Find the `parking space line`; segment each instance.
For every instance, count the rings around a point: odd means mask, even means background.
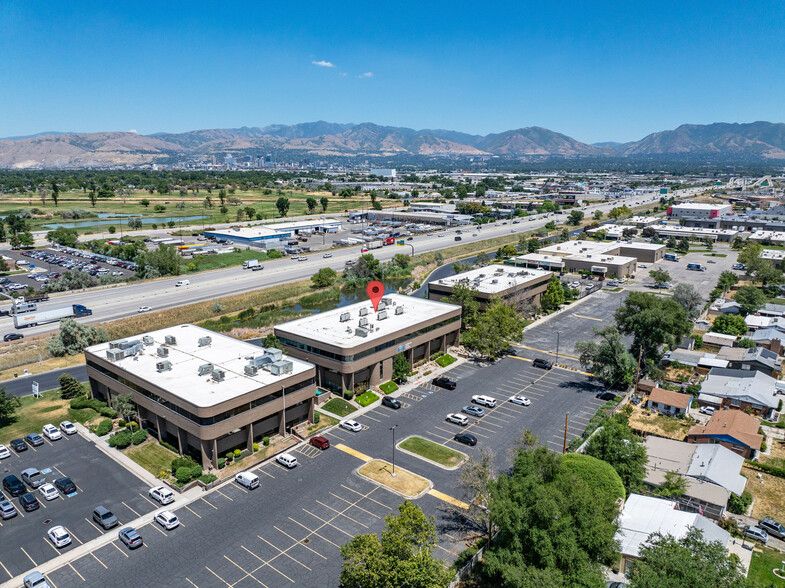
[[[97,561],[106,569],[108,570],[108,567],[92,552],[90,552],[90,555]]]
[[[141,493],[138,493],[141,497],[152,505],[156,508],[160,507],[159,506],[159,505],[148,498],[148,497]]]
[[[372,460],[372,458],[368,456],[341,443],[335,445],[336,448],[365,462],[368,462]]]
[[[582,315],[577,314],[573,314],[572,316],[577,318],[581,318],[600,322],[604,322],[604,319],[594,318],[596,317],[590,317]]]
[[[268,472],[261,467],[254,471],[257,471],[266,475],[274,479],[276,477]]]
[[[280,552],[278,555],[284,555],[293,561],[297,563],[306,569],[310,571],[313,570],[295,558],[263,538],[259,537],[263,541],[264,541],[273,548]],[[296,582],[272,566],[269,566],[280,574],[288,579],[294,583]],[[271,561],[276,558],[271,558],[270,562]],[[300,542],[294,543],[296,544]]]
[[[361,493],[343,484],[340,484],[343,488],[363,497],[364,499],[369,500],[385,508],[390,511],[393,511],[392,507],[384,504],[369,497],[370,492],[368,495],[364,495]]]
[[[14,576],[13,577],[2,562],[0,562],[0,565],[3,569],[9,576],[9,578],[13,578]]]
[[[437,544],[436,547],[440,549],[453,556],[458,555],[453,551],[455,550],[449,550]]]
[[[243,579],[246,577],[250,577],[266,588],[269,588],[252,574],[254,573],[250,573],[241,566],[228,557],[229,556],[224,555],[224,558],[234,565],[247,575]]]
[[[201,497],[200,500],[201,500],[216,510],[218,510],[218,507],[215,506],[210,503],[203,497]]]
[[[182,505],[193,514],[199,518],[201,519],[202,518],[201,516],[186,505]]]
[[[115,542],[113,542],[109,543],[113,546],[121,553],[127,558],[129,558],[128,554],[119,547]]]
[[[512,421],[514,419],[508,418],[503,418],[489,413],[485,415],[485,418],[493,419],[498,420],[504,423],[508,423]]]
[[[505,426],[499,424],[490,422],[482,418],[477,420],[474,424],[478,425],[482,424],[481,425],[489,427],[495,427],[499,429],[503,429],[504,427]],[[485,416],[489,416],[491,415],[487,415]],[[494,431],[492,430],[492,432],[496,432]]]
[[[368,528],[368,526],[360,522],[345,514],[345,512],[341,512],[318,500],[315,500],[315,502],[336,513],[339,515],[344,517],[355,523],[360,525],[365,528]]]
[[[361,507],[355,505],[355,509],[356,508],[378,519],[382,518],[378,516],[377,515],[366,510]],[[348,504],[351,504],[351,502],[340,496],[332,492],[329,493],[336,498],[345,502]]]
[[[20,547],[20,548],[23,552],[33,564],[33,566],[37,566],[38,565],[32,558],[25,550],[23,547]]]
[[[267,543],[280,552],[268,560],[264,560],[256,554],[247,549],[246,547],[241,545],[241,547],[247,551],[251,555],[259,560],[263,564],[258,567],[253,571],[255,572],[267,566],[284,577],[295,583],[295,581],[288,577],[282,572],[273,566],[269,563],[274,560],[284,553],[284,552],[264,539],[260,537],[259,538]],[[301,565],[305,566],[309,571],[313,571],[312,570],[297,560],[288,556],[292,559]],[[293,544],[289,549],[294,546]]]
[[[86,582],[85,578],[76,570],[70,562],[67,565],[71,568],[74,573],[81,578],[83,582]]]
[[[340,545],[337,544],[315,532],[310,529],[298,521],[290,517],[287,518],[291,521],[300,526],[307,531],[309,531],[309,536],[314,535],[336,547],[340,549]],[[300,564],[303,565],[305,564]]]
[[[166,536],[166,532],[165,534],[152,520],[151,522],[146,524],[145,526],[149,526],[160,532],[162,535]]]
[[[133,513],[135,514],[137,518],[141,517],[142,516],[127,504],[123,501],[124,502],[120,502]]]
[[[383,422],[379,420],[370,416],[370,415],[366,413],[366,414],[363,415],[363,418],[368,418],[376,422],[380,423]]]
[[[185,580],[189,582],[194,588],[198,588],[198,586],[192,582],[189,578],[185,577]]]
[[[430,431],[425,431],[424,434],[430,435],[438,438],[439,439],[450,439],[453,437],[446,436],[442,434],[438,434]]]
[[[476,425],[470,425],[466,427],[466,430],[472,429],[472,433],[477,435],[486,439],[491,438],[487,435],[486,435],[479,433],[472,428]]]
[[[43,537],[42,540],[48,545],[59,555],[60,552],[54,546],[48,539],[47,537]]]
[[[323,526],[327,525],[343,533],[349,537],[353,537],[353,535],[340,528],[328,521],[318,516],[304,508],[302,508],[303,511],[315,518],[323,523]]]
[[[222,578],[208,567],[206,565],[205,568],[206,569],[227,586],[231,587],[232,585]]]
[[[233,501],[234,500],[222,492],[218,489],[216,489],[216,491],[219,495],[220,494],[231,501]]]
[[[454,436],[454,432],[443,428],[437,425],[433,425],[433,428],[437,429],[452,436],[453,434]]]
[[[90,520],[85,517],[84,520],[90,524],[94,529],[100,533],[98,534],[103,534],[103,531],[102,531]]]
[[[432,489],[428,491],[428,494],[436,498],[446,502],[452,505],[465,510],[469,510],[469,504],[459,500],[432,488]]]
[[[319,555],[321,557],[326,560],[327,558],[317,551],[304,544],[282,530],[276,526],[273,527],[280,532],[293,541],[295,545],[300,545],[305,548],[314,553]],[[258,537],[266,542],[268,542],[261,537]]]

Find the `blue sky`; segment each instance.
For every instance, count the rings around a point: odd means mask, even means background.
[[[288,2],[72,1],[2,0],[0,14],[0,137],[48,131],[136,131],[144,133],[315,121],[364,122],[418,128],[443,128],[479,134],[540,125],[587,142],[632,140],[686,123],[785,121],[785,13],[780,2],[645,2],[566,2],[562,1],[476,2]]]

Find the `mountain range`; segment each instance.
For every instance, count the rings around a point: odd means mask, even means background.
[[[640,140],[627,143],[608,142],[592,144],[583,143],[563,134],[539,127],[527,127],[484,136],[439,129],[416,130],[403,127],[380,126],[372,123],[342,124],[319,121],[299,124],[200,130],[181,133],[160,133],[141,135],[133,132],[49,133],[0,139],[0,168],[56,168],[138,166],[154,163],[170,163],[214,156],[222,163],[224,155],[257,156],[273,152],[278,160],[308,157],[439,156],[467,157],[478,156],[495,156],[505,158],[557,157],[570,158],[644,158],[657,157],[686,158],[695,156],[704,158],[777,160],[785,159],[785,124],[760,121],[752,123],[717,123],[706,125],[682,125],[675,129],[653,133]]]

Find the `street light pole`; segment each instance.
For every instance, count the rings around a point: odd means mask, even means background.
[[[392,438],[393,442],[392,451],[392,477],[396,477],[395,470],[395,429],[396,429],[398,425],[396,424],[389,428],[392,432]]]
[[[560,332],[561,331],[557,330],[557,334],[556,353],[556,363],[558,366],[559,350],[560,336]]]

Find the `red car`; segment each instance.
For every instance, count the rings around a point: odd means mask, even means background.
[[[329,441],[326,437],[318,436],[310,439],[310,443],[314,446],[323,450],[326,450],[330,445]]]

